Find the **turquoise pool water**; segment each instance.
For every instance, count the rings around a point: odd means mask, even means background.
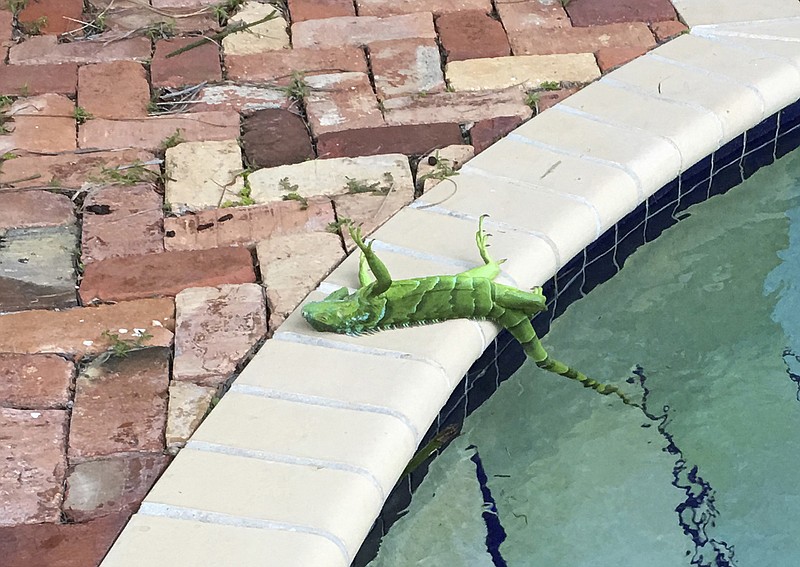
[[[727,193],[690,208],[690,216],[635,252],[618,275],[572,305],[554,322],[544,342],[551,354],[597,379],[625,386],[625,391],[645,402],[643,412],[526,364],[465,421],[462,432],[433,464],[413,500],[408,514],[395,524],[370,567],[420,566],[665,567],[695,566],[794,567],[800,564],[800,184],[800,150],[796,150]]]

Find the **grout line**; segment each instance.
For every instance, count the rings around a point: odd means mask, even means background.
[[[354,465],[331,460],[297,456],[280,453],[235,447],[218,443],[195,440],[190,439],[186,444],[185,448],[200,452],[221,454],[268,462],[310,467],[317,469],[330,469],[355,474],[363,477],[373,484],[382,500],[385,500],[387,495],[379,480],[367,469]]]
[[[696,28],[692,29],[692,35],[705,39],[709,41],[723,45],[728,48],[756,55],[762,58],[781,62],[789,65],[798,71],[798,75],[800,75],[800,63],[796,62],[791,58],[772,53],[767,52],[743,45],[736,41],[737,36],[733,36],[712,34],[705,34],[700,31],[696,34],[694,32]]]
[[[415,446],[420,440],[422,435],[407,415],[397,410],[384,406],[358,402],[353,402],[320,396],[291,392],[245,384],[239,384],[235,382],[229,391],[238,394],[284,401],[313,406],[354,411],[384,415],[392,417],[403,423],[410,430]]]
[[[285,522],[244,517],[180,506],[144,501],[138,511],[138,515],[160,517],[181,520],[186,520],[204,523],[254,529],[284,531],[303,533],[322,537],[333,543],[343,555],[348,566],[352,559],[344,541],[334,534],[325,530],[303,525]]]

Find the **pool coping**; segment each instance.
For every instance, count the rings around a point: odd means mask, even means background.
[[[474,361],[490,346],[499,329],[491,323],[462,320],[356,338],[312,332],[296,310],[256,355],[148,495],[103,562],[102,566],[228,564],[349,566],[386,499],[426,431]],[[500,280],[522,288],[543,284],[607,230],[677,176],[767,118],[800,99],[800,1],[772,0],[760,3],[674,0],[675,6],[691,32],[661,46],[606,76],[537,116],[468,162],[453,183],[444,181],[374,232],[375,248],[396,279],[434,273],[455,273],[480,263],[473,239],[478,215],[487,212],[493,254],[507,259]],[[339,286],[357,287],[357,259],[352,254],[308,299],[318,299]]]

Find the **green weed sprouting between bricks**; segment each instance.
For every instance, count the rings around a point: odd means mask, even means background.
[[[146,348],[145,342],[153,338],[153,336],[145,331],[134,334],[134,338],[121,338],[118,333],[113,333],[108,330],[104,330],[101,334],[102,337],[108,340],[110,344],[107,351],[110,355],[123,358],[127,356],[131,351]]]
[[[430,155],[428,163],[434,166],[433,170],[418,177],[417,180],[417,185],[424,184],[424,182],[429,179],[433,179],[441,181],[453,176],[459,175],[458,171],[454,168],[449,159],[441,157],[437,150],[432,157]],[[430,162],[434,159],[433,163]]]
[[[297,101],[302,102],[309,96],[311,89],[305,81],[305,75],[301,72],[293,71],[289,83],[286,87],[279,88],[286,94],[287,98]]]
[[[131,185],[148,181],[157,181],[161,179],[161,173],[153,171],[147,168],[144,163],[137,161],[130,165],[126,166],[111,167],[103,166],[98,177],[92,177],[90,181],[115,183],[125,185]]]
[[[41,16],[35,20],[28,22],[19,22],[19,27],[22,32],[28,35],[40,35],[42,28],[47,25],[47,16]]]
[[[27,0],[7,0],[7,5],[9,9],[15,16],[19,14],[27,5]]]
[[[351,218],[343,217],[338,220],[334,222],[329,223],[326,228],[327,232],[338,234],[343,227],[352,225],[355,223]]]
[[[308,200],[298,192],[300,186],[291,183],[288,177],[281,178],[278,183],[281,190],[286,192],[286,194],[282,195],[282,200],[286,201],[290,200],[299,201],[301,210],[306,210],[308,207]]]
[[[91,119],[94,118],[93,115],[80,106],[76,106],[73,112],[73,116],[79,125],[82,124]]]
[[[152,42],[161,39],[168,39],[174,37],[177,33],[176,20],[170,19],[165,21],[160,21],[143,28],[143,32],[144,36],[149,38]]]
[[[212,13],[220,25],[226,25],[228,20],[245,2],[245,0],[226,0],[212,6]]]
[[[186,141],[182,135],[182,129],[177,128],[173,134],[164,139],[160,145],[161,150],[165,150],[174,147]]]
[[[393,176],[390,171],[383,174],[383,184],[377,181],[370,183],[364,180],[360,180],[348,177],[346,177],[346,183],[345,188],[348,194],[352,194],[369,193],[377,195],[387,195],[393,189],[394,181]]]
[[[248,168],[239,172],[234,176],[234,180],[238,177],[242,175],[244,187],[236,194],[241,198],[236,201],[228,200],[224,201],[219,207],[226,208],[240,206],[247,206],[256,204],[256,201],[251,197],[252,189],[249,183],[249,175],[252,171]]]
[[[561,84],[557,81],[546,81],[539,84],[538,88],[545,91],[552,91],[561,89]]]

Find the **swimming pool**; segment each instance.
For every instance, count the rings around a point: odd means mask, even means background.
[[[568,566],[645,564],[655,566],[795,565],[800,550],[795,528],[800,520],[800,498],[794,486],[800,460],[798,383],[800,374],[800,155],[797,149],[732,190],[677,214],[681,222],[632,254],[619,273],[553,320],[544,342],[552,354],[599,380],[619,384],[645,402],[641,412],[538,369],[529,361],[463,422],[462,432],[433,464],[416,492],[407,515],[399,520],[385,539],[372,566],[419,565],[529,565]],[[580,288],[586,285],[584,271],[573,276]],[[678,207],[670,203],[663,209],[672,216]]]

